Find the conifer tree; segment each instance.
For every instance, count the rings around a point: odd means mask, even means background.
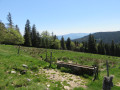
[[[119,56],[119,45],[117,44],[115,44],[115,49],[114,49],[115,51],[114,55],[117,56]]]
[[[91,53],[97,53],[96,44],[96,42],[93,35],[90,34],[88,40],[88,51]]]
[[[86,42],[82,42],[83,45],[82,48],[80,48],[82,51],[87,52],[88,50],[88,43]]]
[[[37,47],[37,35],[35,23],[32,27],[31,38],[32,42],[31,40],[32,44],[32,46],[35,47]]]
[[[24,45],[27,46],[32,46],[31,39],[31,31],[30,22],[31,21],[27,20],[25,26],[25,31],[24,38],[25,40]]]
[[[20,33],[18,25],[15,25],[15,30],[16,30]]]
[[[53,37],[53,41],[54,41],[58,38],[57,37],[55,34]]]
[[[7,16],[7,19],[9,23],[8,22],[8,27],[11,28],[13,28],[13,25],[11,13],[9,12]]]
[[[41,47],[42,41],[41,43],[41,38],[39,32],[37,32],[37,38],[36,45],[37,47]]]
[[[115,52],[115,45],[113,39],[112,41],[110,51],[111,51],[111,55],[114,56]]]
[[[103,44],[102,40],[101,40],[98,45],[98,54],[103,54],[104,55],[106,51],[105,50],[104,44]]]
[[[110,45],[109,44],[105,44],[105,47],[106,55],[110,55]]]
[[[66,44],[67,49],[70,50],[71,50],[71,41],[69,37],[68,38]]]
[[[62,35],[61,42],[61,47],[64,51],[66,48],[64,38]]]

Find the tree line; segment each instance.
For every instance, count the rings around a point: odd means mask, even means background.
[[[31,27],[30,22],[29,20],[26,21],[24,35],[22,36],[19,29],[18,25],[14,25],[12,19],[12,17],[10,13],[8,13],[7,18],[8,22],[6,26],[1,20],[0,23],[0,44],[4,44],[17,45],[22,45],[30,47],[46,48],[55,49],[63,49],[67,50],[65,49],[71,50],[72,48],[72,46],[71,45],[73,44],[74,45],[73,41],[72,44],[71,44],[71,41],[69,37],[67,41],[68,42],[65,42],[63,36],[61,40],[58,40],[56,35],[54,35],[53,31],[51,35],[47,30],[42,32],[41,34],[36,30],[36,26],[34,23]]]
[[[112,40],[111,44],[109,44],[103,43],[102,39],[99,43],[96,43],[96,40],[95,40],[93,35],[90,34],[87,42],[83,42],[81,43],[80,50],[78,51],[84,52],[98,54],[107,55],[116,56],[120,56],[120,44],[115,44],[113,40]]]
[[[52,32],[52,33],[51,35],[48,31],[44,31],[40,34],[36,29],[35,23],[31,28],[30,22],[31,21],[27,20],[25,25],[25,29],[24,40],[25,38],[24,46],[29,46],[30,48],[30,46],[34,47],[43,48],[58,49],[62,49],[67,50],[65,49],[71,50],[73,45],[71,45],[75,43],[71,42],[70,38],[69,37],[65,43],[63,36],[61,39],[62,40],[58,40],[57,36]]]
[[[45,48],[54,49],[71,50],[75,51],[91,53],[98,54],[107,55],[116,56],[120,56],[120,44],[114,44],[114,41],[111,42],[111,44],[104,44],[102,41],[102,40],[98,43],[96,43],[96,39],[95,41],[93,34],[92,36],[90,33],[88,41],[80,43],[76,42],[78,41],[73,42],[68,36],[68,38],[65,42],[63,35],[60,41],[57,37],[52,31],[51,35],[48,31],[43,31],[41,34],[37,31],[36,26],[34,23],[31,27],[29,19],[28,21],[27,19],[26,21],[24,33],[24,35],[22,36],[19,29],[18,25],[14,25],[13,23],[11,14],[9,13],[7,16],[7,21],[8,19],[7,27],[1,20],[0,23],[0,43],[2,44],[23,45],[29,47]]]

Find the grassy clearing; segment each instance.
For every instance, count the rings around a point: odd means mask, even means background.
[[[0,89],[5,90],[3,89],[10,90],[15,90],[13,89],[19,90],[34,89],[39,90],[43,90],[49,88],[51,89],[49,90],[59,90],[64,89],[64,88],[59,81],[57,81],[53,83],[53,81],[48,79],[47,78],[45,74],[39,74],[39,69],[46,67],[48,67],[49,63],[45,62],[44,60],[46,56],[46,51],[45,49],[26,47],[21,47],[20,54],[19,56],[17,53],[17,46],[7,45],[0,45]],[[90,76],[82,77],[86,79],[88,83],[86,83],[87,87],[88,88],[76,88],[73,90],[100,90],[102,89],[102,85],[103,77],[106,76],[106,67],[105,63],[107,59],[109,62],[109,71],[110,75],[114,75],[113,81],[114,85],[115,86],[111,89],[114,90],[120,90],[120,86],[116,86],[119,81],[120,83],[120,57],[117,57],[102,55],[93,54],[76,52],[64,50],[55,50],[49,49],[47,50],[48,58],[50,58],[50,53],[52,50],[53,54],[53,58],[57,60],[66,61],[64,62],[72,61],[73,63],[77,63],[76,62],[82,65],[88,65],[90,66],[94,64],[98,64],[100,69],[100,71],[99,80],[97,80],[93,82],[92,79],[94,77],[88,77]],[[25,70],[27,71],[26,74],[21,75],[21,71],[23,71]],[[24,64],[28,66],[28,68],[26,68],[22,66]],[[17,73],[13,74],[11,73],[11,71],[15,71]],[[57,67],[53,65],[54,69],[55,68]],[[56,85],[57,83],[57,87]]]
[[[53,51],[53,55],[57,60],[66,61],[64,62],[72,61],[74,63],[78,63],[82,65],[87,65],[92,66],[90,65],[98,64],[99,66],[100,73],[99,74],[99,80],[94,81],[93,83],[92,78],[93,77],[87,77],[88,81],[88,85],[87,83],[88,88],[87,89],[89,88],[89,90],[101,90],[102,88],[103,77],[107,75],[106,68],[106,60],[108,60],[109,64],[109,74],[114,76],[113,82],[114,84],[114,88],[113,86],[112,90],[119,90],[120,88],[120,87],[116,86],[119,81],[120,83],[120,57],[108,56],[104,55],[100,55],[87,53],[83,53],[64,50],[65,51],[61,50],[52,50],[50,49],[48,50],[47,51],[49,57],[51,51],[52,53]],[[43,54],[42,52],[42,57],[45,58],[45,56],[46,52],[44,52]]]
[[[48,85],[47,87],[48,83],[50,86],[49,88],[54,88],[52,87],[59,89],[57,88],[62,89],[62,87],[55,87],[57,86],[53,85],[52,80],[47,79],[45,74],[39,74],[39,69],[42,68],[43,68],[49,65],[47,62],[40,60],[42,59],[38,59],[34,57],[33,57],[27,53],[26,53],[22,51],[20,51],[20,55],[17,54],[17,48],[14,47],[16,46],[6,45],[0,45],[0,90],[29,90],[29,89],[31,90],[35,89],[36,90],[44,90],[48,88]],[[20,72],[25,70],[27,72],[24,74],[20,74],[22,73]],[[26,68],[22,66],[24,64],[28,66],[28,68]],[[13,71],[15,71],[15,73],[10,73]]]

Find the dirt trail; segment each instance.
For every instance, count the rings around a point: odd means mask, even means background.
[[[118,83],[115,85],[120,87],[120,82],[116,82]]]
[[[74,75],[72,74],[61,72],[58,70],[50,69],[46,70],[48,69],[43,69],[43,70],[46,74],[48,76],[48,80],[49,79],[57,81],[61,81],[62,86],[64,81],[65,83],[66,81],[67,85],[63,87],[67,90],[68,90],[72,89],[76,87],[81,87],[86,88],[85,83],[87,82],[84,80],[79,76]]]

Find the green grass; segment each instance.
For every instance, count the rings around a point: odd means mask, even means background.
[[[38,74],[40,68],[44,68],[49,66],[49,63],[48,63],[44,61],[46,57],[46,49],[29,47],[21,47],[20,54],[19,56],[17,53],[17,46],[7,45],[0,45],[0,90],[34,90],[32,89],[39,90],[45,90],[47,87],[48,89],[47,84],[51,85],[49,86],[50,90],[62,90],[63,88],[63,87],[59,81],[57,82],[54,81],[54,84],[52,80],[47,79],[45,74]],[[73,61],[73,63],[77,63],[76,62],[82,65],[88,65],[90,66],[94,64],[98,64],[101,71],[100,71],[99,75],[99,79],[94,81],[93,83],[92,79],[93,77],[86,76],[88,77],[82,77],[86,79],[87,83],[86,82],[87,88],[83,88],[79,87],[74,89],[75,90],[100,90],[102,89],[102,85],[103,77],[106,76],[106,67],[107,66],[105,64],[107,59],[109,63],[109,71],[110,75],[114,75],[113,81],[114,87],[113,86],[112,90],[120,90],[120,87],[116,86],[117,82],[120,82],[120,57],[117,57],[102,55],[93,54],[76,52],[64,50],[57,50],[49,49],[47,50],[48,58],[50,58],[50,52],[53,52],[53,56],[54,60],[59,60],[67,62],[69,61]],[[22,71],[23,70],[27,70],[26,74],[20,75],[20,71]],[[28,68],[24,68],[21,64],[25,64],[29,67]],[[56,64],[52,64],[52,68],[56,68]],[[11,74],[11,71],[16,71],[16,73],[15,74]],[[28,81],[29,78],[32,81]]]
[[[53,85],[52,80],[48,80],[44,74],[39,74],[39,69],[42,68],[43,68],[49,65],[48,63],[44,61],[39,58],[39,59],[36,57],[34,57],[25,52],[21,51],[20,50],[20,55],[17,54],[17,50],[16,46],[8,45],[0,45],[0,90],[34,90],[32,89],[39,90],[45,90],[47,88],[47,84],[45,83],[49,83],[53,87],[55,87],[55,85]],[[27,70],[26,74],[20,74],[21,69],[22,70]],[[29,68],[24,68],[22,65],[22,64],[26,64],[28,67]],[[14,74],[11,73],[11,71],[16,71],[16,73]],[[30,79],[30,81],[27,80]],[[60,88],[62,87],[57,87]]]
[[[78,87],[74,88],[74,90],[85,90],[85,89],[81,87]]]
[[[77,52],[65,50],[56,50],[48,49],[47,52],[49,57],[51,51],[52,53],[53,51],[53,56],[58,60],[65,61],[65,62],[69,61],[73,61],[73,63],[78,63],[78,64],[91,66],[95,64],[98,64],[99,66],[100,71],[99,74],[99,80],[97,80],[93,82],[92,79],[93,77],[88,78],[87,81],[88,79],[87,89],[92,90],[101,90],[102,88],[102,84],[104,76],[108,75],[107,74],[106,69],[106,60],[108,60],[109,64],[109,74],[114,76],[113,80],[114,88],[113,86],[112,90],[119,90],[120,88],[120,87],[116,86],[117,82],[120,82],[120,57],[109,56],[103,55],[94,54],[86,53]],[[45,56],[46,52],[44,52],[43,54],[42,52],[42,57],[45,58]],[[105,69],[103,72],[102,69]]]

